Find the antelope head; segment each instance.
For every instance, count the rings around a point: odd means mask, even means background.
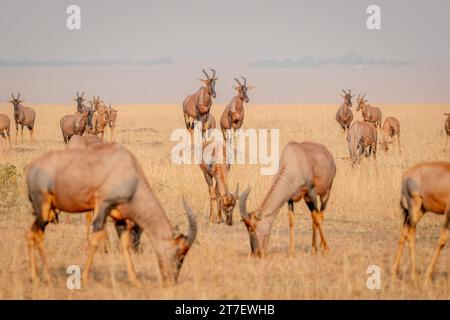
[[[243,83],[241,83],[239,79],[235,78],[233,79],[239,84],[236,86],[234,86],[234,89],[236,89],[238,93],[238,97],[246,103],[250,102],[247,94],[247,91],[252,89],[255,87],[251,86],[247,86],[247,82],[246,78],[241,76],[241,78],[243,81]]]
[[[346,89],[348,90],[346,93],[345,89],[342,89],[342,92],[345,94],[341,94],[341,96],[344,100],[344,103],[350,107],[352,107],[352,103],[351,99],[355,96],[351,94],[351,90],[350,89]]]
[[[358,95],[357,99],[357,103],[358,103],[356,111],[358,111],[363,108],[368,101],[366,98],[365,100],[366,94],[362,95],[364,96]]]
[[[231,226],[233,223],[233,214],[236,203],[239,198],[239,185],[237,185],[236,190],[234,194],[232,194],[228,192],[222,197],[221,198],[221,208],[225,213],[226,220],[226,224]]]
[[[171,240],[171,248],[164,253],[168,255],[168,263],[166,266],[165,261],[161,260],[159,262],[161,267],[162,273],[163,281],[165,285],[172,285],[176,283],[178,279],[179,273],[185,257],[193,243],[196,237],[197,233],[197,225],[195,216],[191,208],[187,204],[183,197],[183,206],[186,212],[188,218],[189,226],[189,230],[187,235],[182,234],[178,234],[176,227],[173,236]]]
[[[261,219],[260,215],[261,213],[260,211],[248,212],[246,206],[247,198],[251,190],[250,186],[244,193],[240,195],[239,200],[240,212],[242,217],[242,221],[243,221],[246,227],[249,234],[252,255],[260,257],[263,255],[263,244],[258,234],[257,230],[257,226]]]
[[[78,92],[78,90],[76,93],[77,97],[73,100],[76,101],[78,106],[82,106],[84,101],[85,101],[84,96],[84,91],[81,95],[81,97]]]
[[[208,93],[213,97],[211,98],[216,98],[215,83],[218,79],[218,77],[216,77],[216,72],[215,70],[210,68],[210,69],[212,72],[212,77],[209,76],[207,72],[203,69],[202,70],[202,71],[206,77],[206,79],[200,79],[201,82],[203,82],[208,91]]]
[[[20,100],[20,92],[19,92],[17,97],[15,98],[13,93],[11,94],[11,98],[12,98],[9,102],[13,104],[15,112],[16,111],[17,111],[21,103],[25,101],[24,100]]]

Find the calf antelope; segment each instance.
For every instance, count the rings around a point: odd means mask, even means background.
[[[183,111],[186,128],[192,133],[194,128],[195,121],[202,121],[202,128],[204,124],[209,129],[209,121],[210,109],[212,105],[212,99],[216,97],[215,84],[218,79],[216,76],[216,72],[214,69],[210,69],[213,73],[211,77],[208,74],[203,68],[202,71],[206,77],[206,79],[199,79],[205,85],[200,88],[197,92],[185,98],[183,102]]]
[[[355,121],[351,126],[347,134],[348,148],[352,165],[353,167],[361,160],[361,156],[364,155],[367,157],[373,154],[374,160],[376,160],[377,144],[377,132],[375,128],[371,123],[360,121]]]
[[[204,142],[202,148],[203,155],[207,147],[211,152],[211,159],[207,160],[203,157],[200,167],[204,175],[204,177],[208,186],[210,198],[210,224],[214,223],[214,204],[216,202],[218,223],[223,223],[222,212],[224,210],[227,225],[233,225],[233,213],[238,197],[239,189],[238,185],[234,194],[229,191],[228,184],[228,173],[231,166],[226,163],[226,149],[221,142],[214,141],[212,142]]]
[[[117,121],[117,115],[118,111],[116,109],[112,108],[111,104],[109,104],[109,108],[107,110],[107,122],[111,132],[111,138],[110,136],[111,141],[114,141],[114,133]]]
[[[383,140],[381,143],[382,149],[387,152],[389,148],[389,144],[393,144],[394,142],[394,137],[396,137],[398,145],[399,152],[401,155],[400,138],[400,124],[398,120],[394,117],[387,117],[384,122],[383,127]]]
[[[140,164],[134,155],[117,143],[93,145],[85,149],[75,149],[63,151],[51,151],[35,159],[27,166],[26,177],[29,198],[32,204],[35,219],[27,235],[29,252],[31,277],[34,282],[39,281],[35,255],[36,246],[40,254],[44,269],[45,278],[50,284],[50,274],[44,247],[44,231],[47,224],[55,219],[55,210],[71,213],[94,211],[93,230],[87,259],[83,269],[82,278],[85,285],[87,283],[95,252],[105,234],[105,221],[108,215],[120,224],[128,220],[133,221],[143,228],[150,238],[156,252],[163,281],[166,285],[176,283],[184,259],[196,236],[197,226],[195,217],[191,209],[183,202],[189,221],[189,232],[187,236],[175,232],[158,200],[153,193]],[[129,279],[134,284],[139,285],[130,255],[129,224],[121,238]],[[70,170],[66,169],[70,164]]]
[[[353,113],[351,109],[352,105],[351,99],[352,99],[351,91],[349,88],[347,93],[343,88],[342,92],[343,90],[344,95],[340,95],[344,100],[343,104],[341,105],[336,114],[335,118],[336,120],[339,124],[344,132],[349,129],[350,125],[353,120]]]
[[[25,100],[20,100],[20,91],[15,99],[13,92],[11,95],[12,99],[9,102],[13,104],[14,108],[14,116],[16,131],[16,141],[17,143],[18,130],[18,126],[21,125],[21,141],[23,144],[23,129],[25,125],[30,133],[30,139],[33,140],[34,127],[35,119],[35,111],[31,108],[22,106],[22,102]]]
[[[244,120],[244,102],[246,103],[250,102],[246,91],[253,89],[253,86],[247,86],[247,79],[241,76],[243,83],[242,83],[236,78],[234,78],[238,85],[234,87],[238,94],[232,98],[232,99],[224,110],[221,117],[220,123],[222,132],[225,140],[226,138],[226,130],[232,129],[233,132],[241,128]]]
[[[10,118],[5,114],[0,114],[0,136],[3,138],[10,144]]]
[[[369,101],[366,98],[365,100],[366,94],[362,95],[364,96],[358,95],[357,99],[358,105],[356,111],[358,111],[361,109],[362,113],[362,117],[364,121],[368,122],[373,123],[375,127],[381,129],[382,119],[382,113],[380,109],[376,107],[373,107],[366,103]]]
[[[267,249],[268,239],[274,219],[283,204],[288,203],[290,235],[289,254],[295,254],[294,226],[295,221],[294,210],[294,203],[304,199],[311,213],[312,219],[312,244],[313,252],[317,252],[316,232],[319,231],[322,246],[324,251],[328,251],[329,247],[324,235],[322,225],[324,218],[324,213],[331,189],[336,170],[334,159],[325,146],[310,142],[289,142],[281,155],[279,171],[274,178],[271,186],[262,203],[256,211],[249,213],[246,208],[246,201],[251,188],[245,191],[240,197],[240,212],[249,234],[252,254],[260,257],[264,255]],[[316,198],[320,197],[320,206]]]
[[[396,276],[400,266],[400,262],[405,241],[408,240],[409,244],[411,260],[411,276],[414,280],[416,276],[415,246],[416,226],[425,212],[431,212],[444,215],[444,223],[440,235],[435,253],[426,272],[427,279],[431,281],[437,260],[449,237],[450,229],[450,162],[441,162],[427,162],[418,164],[410,168],[403,174],[400,205],[403,211],[404,219],[394,265],[393,270],[393,275]]]

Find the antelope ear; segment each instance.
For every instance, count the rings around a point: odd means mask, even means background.
[[[214,81],[216,81],[220,78],[218,77],[214,78]]]

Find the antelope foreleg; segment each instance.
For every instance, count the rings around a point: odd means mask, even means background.
[[[290,235],[289,254],[291,256],[295,255],[295,219],[293,201],[289,199],[288,206],[288,216],[290,231]]]

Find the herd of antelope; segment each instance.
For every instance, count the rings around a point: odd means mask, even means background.
[[[84,95],[77,92],[75,113],[63,117],[60,122],[65,147],[64,151],[51,151],[33,160],[26,167],[26,181],[35,219],[27,234],[31,277],[34,283],[39,283],[39,274],[34,251],[39,251],[46,281],[50,284],[51,278],[44,247],[44,231],[48,223],[57,221],[60,212],[75,213],[86,212],[88,225],[88,255],[81,278],[87,283],[95,252],[105,235],[105,222],[108,216],[113,219],[122,245],[130,282],[139,286],[129,250],[138,248],[142,231],[147,232],[156,252],[164,284],[175,284],[184,259],[196,238],[197,226],[195,215],[183,199],[182,203],[189,222],[189,229],[186,235],[180,233],[171,225],[160,203],[154,194],[136,157],[123,146],[115,142],[108,143],[103,138],[106,126],[110,127],[112,141],[118,112],[95,96],[86,107]],[[259,207],[249,212],[246,204],[251,188],[239,195],[239,186],[231,193],[228,184],[228,175],[232,166],[224,161],[201,162],[200,166],[208,187],[210,202],[210,223],[223,223],[222,211],[227,225],[233,225],[233,212],[237,203],[250,239],[251,254],[260,257],[265,255],[273,221],[283,204],[287,202],[290,233],[289,255],[295,253],[294,204],[304,199],[311,213],[313,253],[318,251],[317,234],[320,238],[320,246],[325,252],[330,249],[323,230],[324,215],[337,169],[332,155],[326,147],[318,143],[290,141],[285,147],[280,158],[279,169]],[[416,278],[415,247],[416,225],[426,211],[444,215],[444,222],[435,253],[426,274],[428,280],[432,278],[437,259],[448,239],[450,231],[450,162],[438,161],[417,164],[403,174],[400,204],[403,211],[403,223],[392,275],[397,274],[405,240],[409,243],[412,266],[411,277]],[[396,138],[400,154],[400,121],[394,117],[386,117],[382,124],[382,110],[369,105],[365,95],[357,95],[357,111],[361,110],[362,121],[353,121],[352,100],[355,96],[349,89],[343,91],[343,102],[336,114],[336,120],[346,135],[351,163],[354,168],[366,157],[373,155],[375,164],[378,143],[385,152]],[[186,97],[182,105],[186,128],[192,133],[195,125],[200,124],[204,136],[202,147],[206,148],[219,142],[206,139],[205,132],[216,127],[216,122],[210,111],[216,96],[215,86],[218,79],[215,70],[210,74],[203,69],[202,87],[195,93]],[[227,133],[239,130],[244,123],[244,104],[249,102],[248,91],[254,87],[248,85],[245,77],[236,78],[235,94],[222,113],[220,125],[224,138],[228,138]],[[14,118],[16,125],[16,137],[20,124],[23,142],[23,126],[27,127],[33,140],[35,113],[32,108],[24,107],[19,95],[10,100],[14,107]],[[10,121],[7,115],[0,114],[0,134],[10,143]],[[446,113],[445,134],[450,138],[450,114]],[[226,153],[221,143],[215,151]],[[382,134],[382,141],[378,142],[378,134]]]

